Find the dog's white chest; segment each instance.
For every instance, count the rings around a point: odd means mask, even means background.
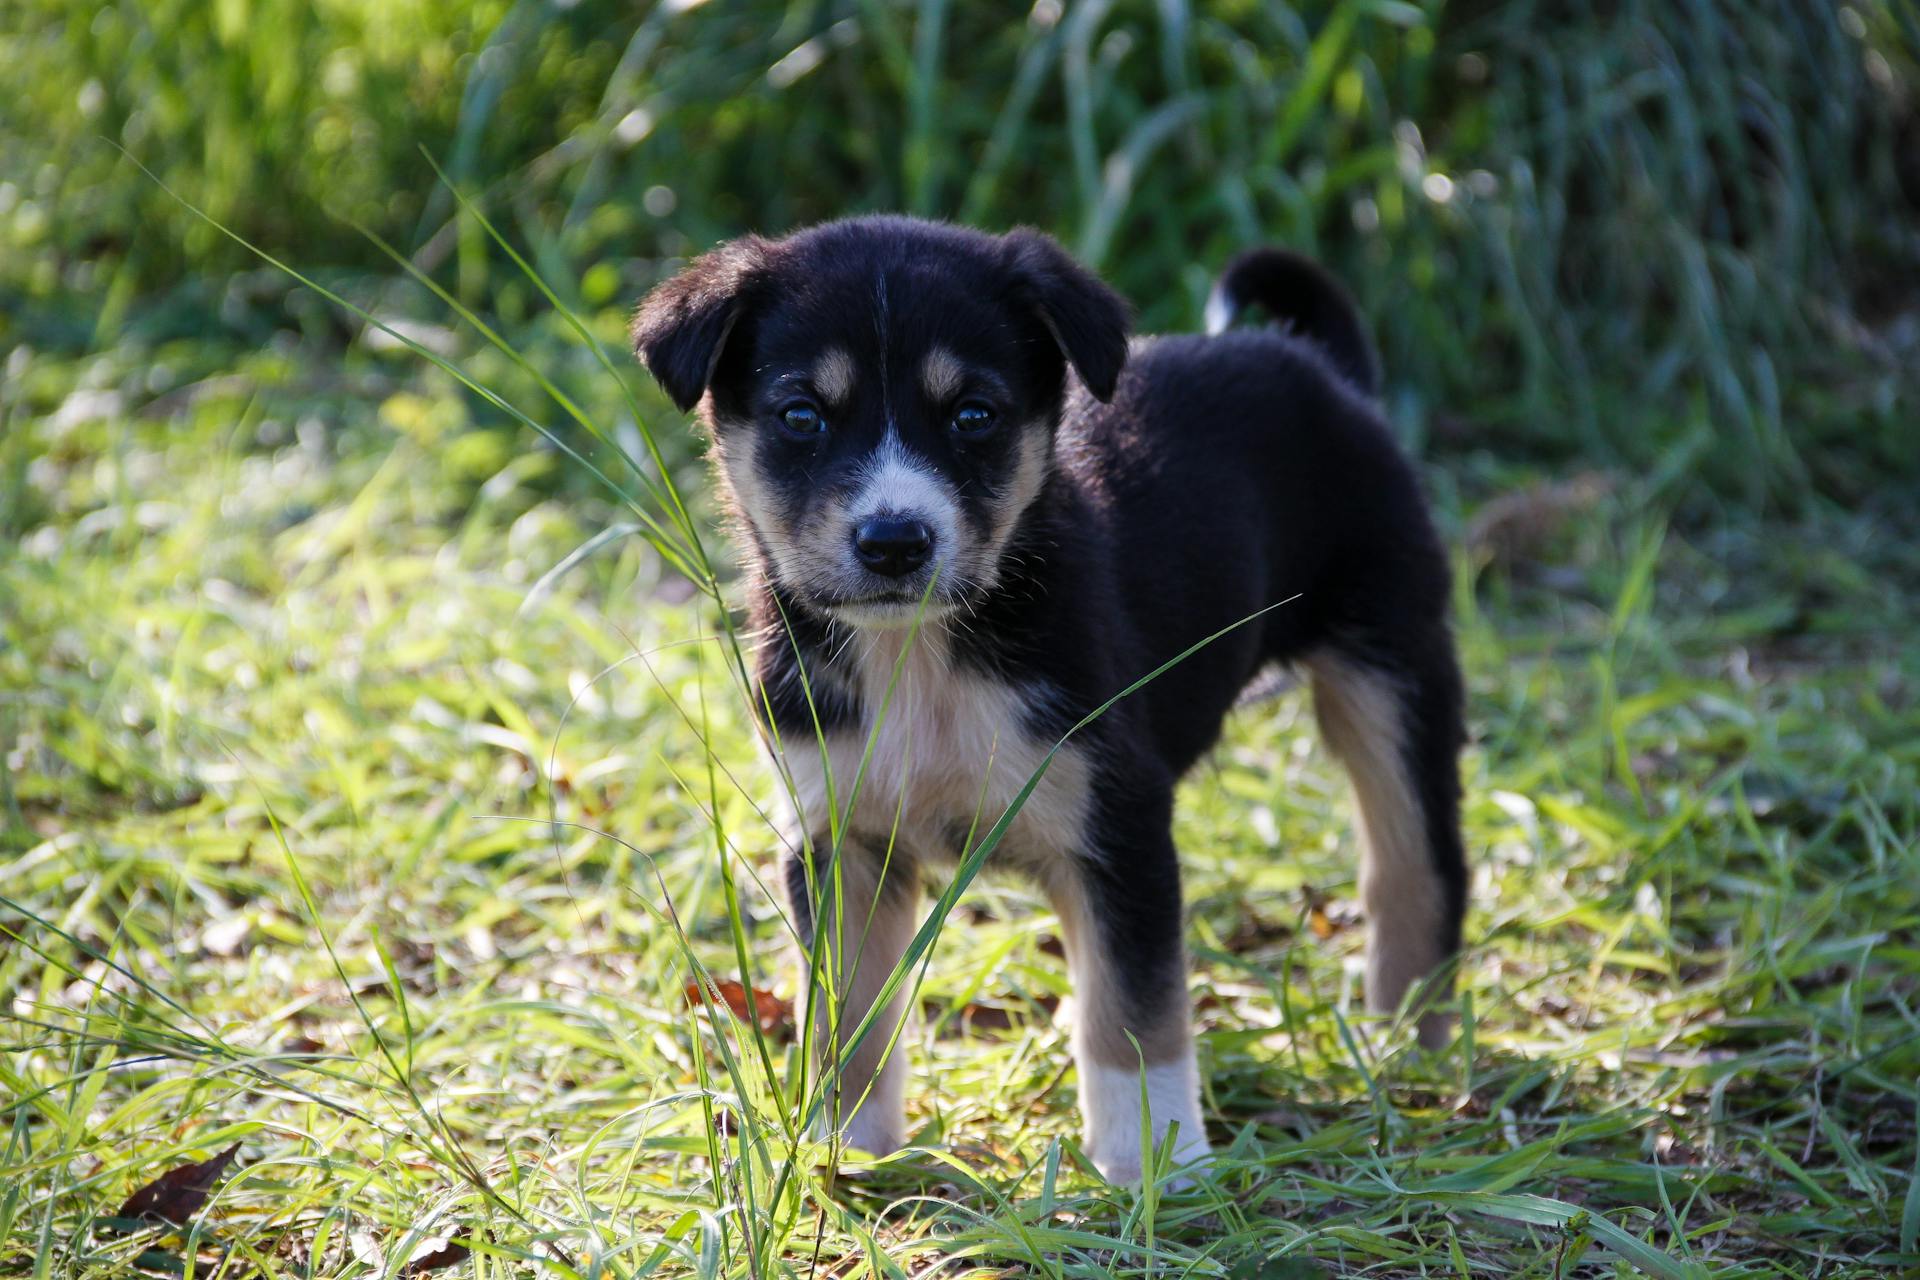
[[[923,635],[901,656],[905,633],[882,633],[856,639],[832,678],[843,678],[864,709],[859,729],[828,734],[825,762],[817,741],[785,742],[785,760],[802,814],[817,834],[828,829],[829,798],[852,830],[871,839],[896,831],[926,856],[956,855],[970,830],[975,844],[985,838],[1041,766],[1054,744],[1032,734],[1025,715],[1042,692],[998,681],[952,663],[940,638]],[[1007,829],[1005,844],[1023,860],[1076,849],[1081,842],[1088,797],[1086,764],[1072,746],[1057,753]]]

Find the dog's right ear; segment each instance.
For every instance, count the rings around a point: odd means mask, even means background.
[[[631,322],[630,336],[637,356],[682,412],[693,410],[707,389],[726,343],[768,265],[769,242],[751,235],[721,245],[700,256],[679,274],[657,286],[642,300]]]
[[[1124,300],[1050,237],[1034,229],[1022,227],[1006,233],[1002,238],[1014,275],[1019,296],[1033,307],[1089,391],[1102,403],[1111,401],[1128,354],[1129,316]]]

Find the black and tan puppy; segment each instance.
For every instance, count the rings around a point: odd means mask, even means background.
[[[1444,973],[1458,944],[1466,881],[1457,816],[1463,696],[1447,623],[1447,565],[1413,473],[1375,411],[1372,349],[1344,292],[1314,264],[1273,250],[1243,256],[1220,281],[1209,323],[1220,331],[1244,303],[1256,303],[1293,327],[1134,340],[1122,301],[1046,236],[1025,230],[999,236],[895,216],[830,223],[775,241],[749,237],[710,251],[643,301],[632,328],[638,355],[680,407],[701,406],[718,472],[747,537],[763,711],[799,821],[787,879],[803,930],[826,951],[844,1017],[814,1016],[828,1058],[859,1023],[915,932],[918,889],[994,824],[1062,733],[1118,691],[1205,637],[1254,616],[1118,704],[1069,742],[1014,819],[990,860],[1034,877],[1058,908],[1077,994],[1073,1037],[1088,1152],[1111,1180],[1139,1177],[1142,1072],[1156,1141],[1177,1121],[1176,1161],[1205,1155],[1183,954],[1180,876],[1171,831],[1174,784],[1213,745],[1238,694],[1263,667],[1291,663],[1309,674],[1324,738],[1352,775],[1362,834],[1361,892],[1370,923],[1365,994],[1372,1009],[1394,1011],[1421,979]],[[904,1141],[902,1055],[882,1059],[896,1005],[841,1067],[845,1133],[855,1146],[883,1153]],[[1422,1039],[1445,1039],[1445,1014],[1424,1012]],[[856,799],[849,799],[877,720],[880,726]]]

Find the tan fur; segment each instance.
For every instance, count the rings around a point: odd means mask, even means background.
[[[935,346],[930,349],[921,366],[921,382],[928,399],[936,404],[943,404],[961,388],[965,370],[957,357],[943,347]]]
[[[824,352],[816,362],[812,375],[813,388],[829,406],[844,406],[850,398],[856,379],[856,367],[850,355],[845,350],[835,347]]]
[[[992,507],[992,527],[986,544],[967,558],[972,578],[987,588],[997,584],[1001,570],[1001,555],[1017,526],[1019,519],[1038,495],[1050,471],[1050,452],[1044,431],[1037,424],[1020,428],[1014,467],[1008,485],[995,497]]]
[[[1310,661],[1316,711],[1326,742],[1349,771],[1358,812],[1362,851],[1359,888],[1368,919],[1366,996],[1370,1009],[1394,1013],[1415,984],[1435,973],[1447,959],[1440,946],[1448,922],[1444,887],[1432,864],[1421,808],[1405,757],[1400,702],[1384,675],[1335,656]],[[1445,1044],[1451,1025],[1446,1015],[1429,1012],[1420,1019],[1420,1040],[1431,1047]]]
[[[840,1070],[827,1121],[828,1128],[844,1130],[850,1145],[878,1153],[889,1153],[904,1143],[905,1049],[893,1041],[906,1013],[906,985],[900,989],[850,1056],[844,1051],[879,998],[884,984],[913,938],[918,893],[912,870],[902,855],[888,860],[884,844],[841,857],[838,886],[833,883],[830,859],[820,858],[825,878],[814,932],[821,965],[818,990],[806,993],[804,1017],[811,1019],[816,1059],[825,1071]]]
[[[868,713],[859,731],[829,734],[824,765],[816,740],[789,741],[781,744],[792,830],[810,832],[816,849],[828,848],[832,831],[840,830],[842,842],[868,851],[865,857],[843,859],[845,929],[835,927],[841,912],[823,912],[815,933],[844,956],[827,988],[839,992],[841,1031],[830,1035],[826,1005],[814,1016],[818,1050],[845,1043],[913,936],[916,892],[900,882],[920,859],[950,860],[965,851],[955,846],[957,832],[981,842],[1006,811],[1053,744],[1030,737],[1020,725],[1025,703],[1015,689],[980,680],[949,666],[942,628],[933,623],[911,640],[906,630],[856,630],[828,668],[807,673],[816,688],[837,684],[858,696]],[[1060,751],[994,850],[995,861],[1041,869],[1083,844],[1090,785],[1088,765],[1077,748]],[[882,1063],[880,1054],[903,1012],[896,1000],[844,1068],[842,1097],[849,1108],[870,1088],[870,1102],[845,1125],[850,1144],[888,1152],[903,1143],[904,1054],[898,1049]],[[859,871],[877,865],[884,850],[893,849],[888,890]],[[875,720],[880,726],[863,778],[860,764]],[[868,912],[872,919],[858,964],[851,962]],[[897,663],[901,672],[883,717],[880,710]]]
[[[750,448],[736,450],[725,446],[721,434],[714,431],[708,459],[719,482],[723,504],[736,523],[757,529],[758,525],[751,513],[768,510],[766,491],[750,461]]]

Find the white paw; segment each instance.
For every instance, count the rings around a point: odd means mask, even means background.
[[[1131,1070],[1083,1063],[1081,1085],[1086,1151],[1104,1178],[1116,1185],[1138,1185],[1142,1180],[1142,1072],[1138,1066]],[[1175,1061],[1145,1067],[1145,1107],[1149,1114],[1156,1152],[1165,1142],[1169,1128],[1177,1122],[1178,1128],[1170,1163],[1175,1169],[1206,1157],[1210,1150],[1199,1108],[1197,1070],[1191,1055]]]
[[[1123,1151],[1119,1140],[1104,1146],[1097,1143],[1089,1150],[1089,1155],[1103,1178],[1115,1186],[1139,1186],[1144,1180],[1137,1124],[1124,1136],[1132,1139],[1132,1145]],[[1196,1118],[1193,1131],[1182,1124],[1166,1166],[1177,1172],[1160,1184],[1166,1190],[1181,1190],[1191,1185],[1193,1167],[1211,1155],[1211,1147]],[[1166,1139],[1165,1127],[1156,1125],[1158,1131],[1155,1148],[1155,1159],[1164,1159],[1162,1148]]]
[[[846,1123],[843,1130],[844,1143],[846,1147],[865,1151],[875,1155],[888,1155],[900,1149],[906,1144],[904,1117],[887,1115],[884,1107],[874,1105],[870,1100],[868,1105],[861,1107]]]

